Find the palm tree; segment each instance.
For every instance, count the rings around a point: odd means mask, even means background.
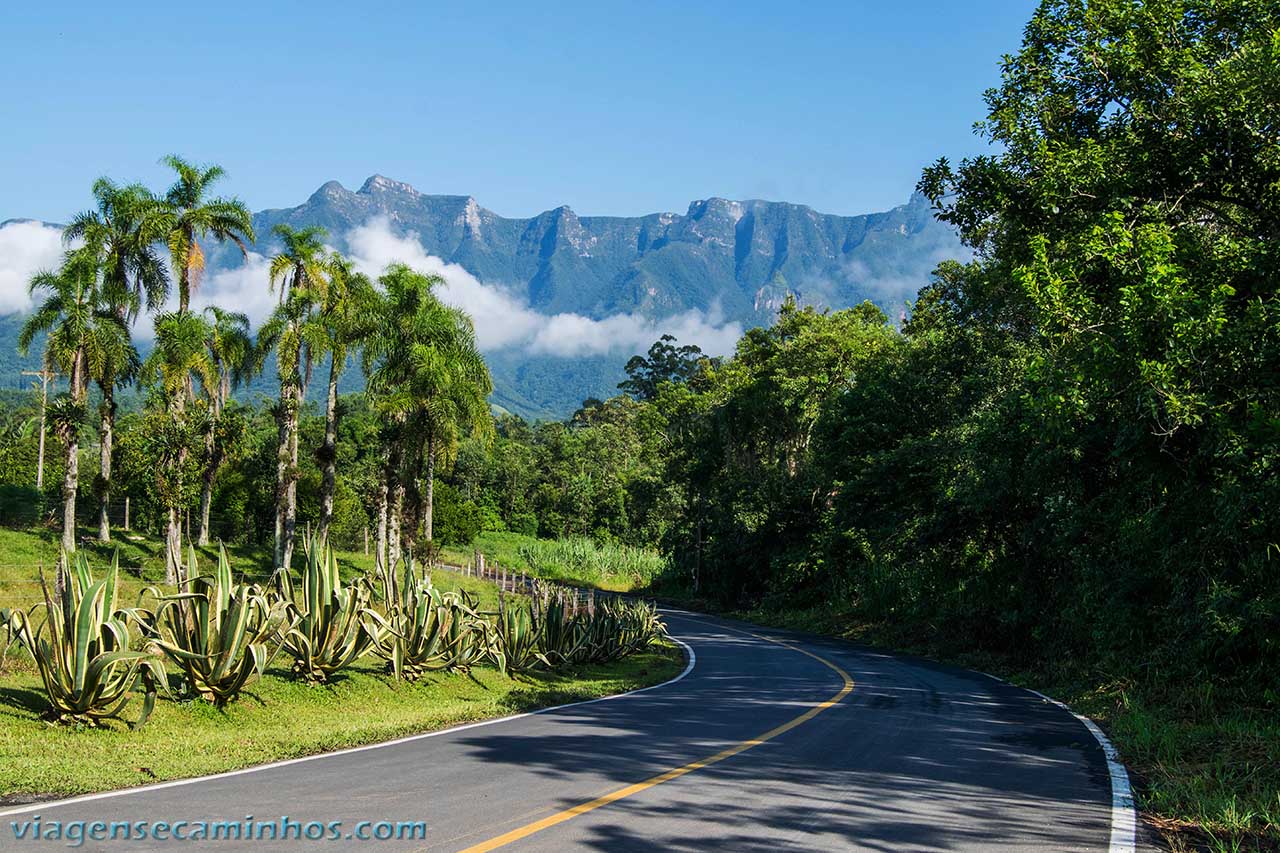
[[[210,237],[220,242],[231,240],[247,255],[246,243],[256,240],[249,210],[240,200],[206,197],[212,185],[226,175],[220,166],[196,166],[174,155],[169,155],[160,161],[176,172],[176,181],[166,193],[165,200],[168,207],[167,243],[178,279],[179,313],[188,313],[192,294],[204,269],[205,261],[201,240]]]
[[[418,416],[425,442],[418,445],[418,453],[425,453],[425,500],[417,503],[423,510],[422,525],[425,539],[430,543],[434,538],[434,482],[436,463],[440,453],[454,450],[461,435],[478,435],[492,432],[493,422],[487,399],[493,388],[488,369],[475,345],[474,329],[469,317],[462,315],[462,322],[458,323],[459,335],[451,353],[448,370],[442,375],[427,378],[427,383],[421,389],[424,400]],[[417,530],[416,518],[412,529]]]
[[[336,481],[338,410],[337,387],[342,373],[345,369],[350,347],[357,345],[373,333],[380,318],[380,304],[370,278],[353,270],[349,260],[334,252],[327,261],[328,285],[325,303],[309,324],[316,331],[304,334],[304,338],[315,341],[314,351],[328,353],[330,366],[326,399],[324,440],[316,455],[322,470],[321,497],[321,513],[317,529],[317,539],[326,542],[332,522]]]
[[[192,399],[195,381],[207,389],[219,384],[219,375],[205,343],[210,335],[209,325],[201,316],[179,311],[160,314],[155,318],[155,347],[142,366],[142,379],[152,386],[152,403],[162,411],[162,426],[148,436],[150,446],[158,459],[160,491],[167,513],[165,564],[165,583],[184,583],[182,558],[181,511],[187,500],[186,470],[198,425],[187,402]]]
[[[198,544],[204,546],[209,544],[209,520],[214,480],[226,457],[226,443],[219,435],[224,426],[224,412],[233,387],[248,379],[257,367],[256,351],[250,335],[248,318],[243,314],[224,310],[216,306],[209,306],[204,310],[209,319],[205,345],[214,370],[215,382],[203,388],[209,412],[205,430],[204,445],[205,450],[200,505],[200,520]]]
[[[116,411],[115,390],[132,382],[139,367],[138,355],[127,337],[128,323],[135,319],[144,301],[149,309],[155,309],[163,303],[168,287],[168,278],[161,258],[154,248],[157,241],[164,236],[165,212],[163,204],[141,185],[119,187],[104,176],[92,186],[97,209],[79,213],[63,231],[64,242],[82,244],[74,251],[99,270],[98,290],[102,305],[119,319],[126,330],[126,336],[105,360],[101,374],[95,377],[102,396],[100,411],[100,470],[96,485],[99,498],[99,540],[110,542],[109,508],[111,497],[111,468]]]
[[[314,340],[308,340],[308,321],[316,305],[323,305],[327,295],[328,281],[322,240],[326,231],[315,226],[297,230],[280,223],[272,231],[283,243],[283,249],[272,258],[270,266],[270,286],[280,288],[280,305],[259,331],[259,351],[265,352],[274,347],[277,353],[277,364],[281,387],[278,415],[279,433],[276,491],[276,515],[273,560],[274,571],[287,571],[290,565],[295,536],[297,500],[298,430],[305,381],[309,381]]]
[[[167,296],[170,281],[163,260],[155,247],[157,243],[166,239],[171,225],[170,211],[165,202],[139,184],[119,186],[104,176],[95,182],[92,189],[97,208],[77,214],[63,231],[63,241],[69,244],[78,241],[83,245],[78,251],[94,256],[105,288],[122,290],[122,295],[112,297],[123,309],[122,318],[133,322],[144,302],[148,311],[159,310]]]
[[[128,348],[128,329],[114,312],[101,307],[97,285],[97,265],[89,255],[70,252],[58,273],[40,272],[30,282],[31,294],[45,293],[45,299],[23,325],[18,338],[18,351],[25,356],[38,334],[47,332],[44,348],[44,363],[47,368],[66,374],[69,378],[68,391],[49,408],[55,432],[63,443],[66,453],[63,488],[63,520],[62,545],[67,554],[75,550],[76,500],[78,484],[79,429],[83,420],[88,380],[102,375],[110,362]]]
[[[399,557],[406,481],[414,481],[425,451],[427,474],[426,515],[429,520],[433,513],[433,481],[438,442],[452,430],[472,426],[483,419],[484,399],[492,388],[489,374],[475,344],[474,328],[469,317],[459,309],[444,305],[433,291],[444,282],[440,277],[416,272],[402,264],[393,264],[379,280],[386,292],[382,324],[364,347],[364,357],[370,397],[389,422],[384,453],[384,484],[380,485],[379,554],[386,561],[393,562]],[[410,423],[422,427],[425,443],[418,443],[413,453],[412,477],[406,477],[403,468],[405,435],[417,431],[404,429]],[[428,521],[428,537],[433,532]]]

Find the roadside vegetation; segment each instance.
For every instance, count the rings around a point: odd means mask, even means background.
[[[213,772],[629,689],[665,680],[677,672],[682,661],[649,604],[604,599],[581,602],[556,587],[540,583],[529,598],[500,593],[492,585],[439,569],[430,572],[410,561],[372,573],[341,573],[336,556],[317,540],[308,545],[297,585],[287,574],[261,584],[234,575],[225,549],[211,566],[201,566],[193,548],[181,570],[187,580],[180,589],[124,583],[118,561],[94,567],[83,549],[68,559],[60,591],[43,584],[36,604],[0,609],[0,645],[7,653],[0,665],[0,747],[11,763],[0,797],[79,792]]]
[[[578,654],[529,642],[528,625],[554,624],[572,604],[555,591],[512,609],[424,585],[409,567],[483,551],[496,563],[567,583],[654,592],[771,621],[972,663],[1050,692],[1103,721],[1136,776],[1142,810],[1177,843],[1236,850],[1280,845],[1280,571],[1280,153],[1280,12],[1264,2],[1044,1],[1002,69],[980,128],[993,153],[925,168],[918,189],[967,244],[969,257],[942,262],[909,307],[826,310],[788,298],[771,326],[747,330],[730,356],[715,359],[667,335],[627,363],[619,396],[588,400],[564,423],[530,423],[485,407],[490,385],[469,318],[437,299],[440,279],[398,265],[361,274],[312,228],[255,236],[242,204],[210,194],[222,172],[168,157],[176,181],[165,193],[98,181],[90,211],[72,221],[65,264],[32,280],[40,304],[21,337],[58,376],[51,398],[12,394],[0,415],[0,523],[42,529],[61,549],[13,540],[11,591],[79,548],[100,566],[121,539],[123,566],[142,566],[119,590],[188,582],[191,543],[202,562],[216,561],[215,541],[250,564],[269,619],[291,620],[314,648],[323,634],[303,624],[305,584],[295,546],[311,530],[335,549],[343,597],[374,601],[358,632],[349,620],[323,655],[289,639],[297,678],[324,685],[356,644],[355,669],[381,659],[400,680],[431,670],[408,612],[492,609],[474,633],[507,632],[475,655],[541,672]],[[191,308],[207,244],[234,249],[256,238],[273,259],[263,287],[276,288],[281,306],[254,337],[235,316]],[[183,604],[156,601],[129,617],[133,636],[178,643]],[[232,391],[247,374],[272,370],[281,384],[276,400],[237,401]],[[145,359],[133,348],[128,322],[150,311],[157,345]],[[217,702],[225,673],[183,674]],[[358,364],[366,391],[338,397],[339,378]],[[272,595],[293,601],[289,614],[272,613]]]
[[[625,592],[648,586],[665,568],[665,560],[656,550],[606,540],[598,542],[586,536],[565,537],[551,540],[510,532],[485,531],[475,537],[473,548],[486,556],[488,562],[551,581],[577,586],[592,587],[610,591]],[[466,555],[455,555],[465,559]]]

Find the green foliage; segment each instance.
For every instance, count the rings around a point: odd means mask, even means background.
[[[434,532],[436,541],[446,545],[463,546],[470,545],[484,528],[484,516],[480,508],[471,501],[463,499],[457,488],[442,482],[437,482],[434,490],[435,500],[435,509]]]
[[[326,542],[314,539],[307,543],[300,599],[295,593],[290,571],[278,573],[282,596],[292,610],[288,620],[293,625],[283,635],[283,650],[294,658],[294,672],[308,682],[319,683],[327,681],[330,675],[349,666],[371,648],[374,638],[363,626],[374,594],[368,578],[360,577],[345,586],[340,576],[336,556]]]
[[[367,611],[367,631],[374,639],[374,652],[386,661],[391,672],[398,679],[413,681],[430,671],[442,670],[465,671],[492,654],[491,625],[477,610],[475,600],[462,591],[442,591],[433,586],[429,576],[421,573],[414,560],[397,562],[381,572],[382,597],[386,615]]]
[[[675,346],[676,337],[665,333],[648,351],[647,356],[633,356],[624,367],[629,378],[618,385],[618,389],[640,401],[654,401],[663,384],[686,382],[700,371],[705,357],[700,348],[694,345]],[[588,401],[599,405],[600,401]]]
[[[532,629],[537,645],[536,660],[551,666],[571,665],[612,661],[639,652],[666,635],[666,628],[658,616],[656,607],[648,602],[611,597],[597,599],[593,590],[586,601],[579,601],[574,590],[546,583],[537,583],[532,593]]]
[[[623,585],[627,588],[639,588],[647,585],[666,567],[663,557],[652,550],[619,544],[599,543],[585,537],[567,537],[555,540],[533,539],[515,542],[521,563],[540,578],[603,587]]]
[[[505,595],[500,595],[498,612],[495,624],[494,639],[490,655],[500,672],[522,673],[540,664],[550,667],[547,657],[538,651],[538,635],[529,608],[516,602],[509,602]]]
[[[142,709],[134,725],[144,725],[152,710],[158,690],[167,689],[163,663],[149,652],[131,649],[130,614],[117,609],[118,562],[114,560],[105,579],[95,582],[84,554],[63,555],[68,564],[62,589],[52,595],[41,576],[44,603],[27,610],[5,610],[2,616],[7,635],[3,647],[9,646],[10,637],[20,643],[34,659],[48,697],[53,718],[62,723],[98,725],[106,718],[117,717],[131,698],[136,685],[141,684],[144,694]],[[43,611],[43,621],[36,622],[36,611]]]
[[[189,550],[187,569],[190,590],[165,595],[153,587],[147,592],[156,599],[155,611],[137,610],[143,620],[150,625],[155,643],[184,674],[188,696],[204,698],[220,708],[237,697],[250,681],[261,676],[279,648],[282,635],[291,628],[289,603],[281,597],[270,596],[254,584],[233,583],[229,557],[221,547],[213,576],[199,576],[194,549]]]

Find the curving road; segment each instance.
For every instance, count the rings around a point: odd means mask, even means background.
[[[53,822],[188,821],[289,821],[343,824],[324,831],[338,840],[307,842],[276,842],[176,843],[168,840],[86,841],[81,849],[269,849],[490,850],[776,850],[1121,851],[1132,837],[1132,811],[1113,808],[1113,781],[1102,748],[1083,723],[1055,704],[986,676],[850,645],[676,611],[664,612],[670,629],[695,655],[681,679],[636,693],[359,749],[201,779],[0,811],[0,849],[66,849],[67,842],[17,842],[14,829],[39,816],[43,831]],[[360,843],[353,837],[361,820],[388,823],[361,827],[363,834],[388,833],[396,822],[426,821],[425,839]]]

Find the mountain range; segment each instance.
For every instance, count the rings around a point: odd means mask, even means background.
[[[470,285],[490,298],[475,316],[482,344],[493,337],[484,326],[528,325],[525,336],[503,339],[486,347],[495,382],[494,405],[533,418],[559,418],[573,411],[584,397],[612,395],[628,358],[667,329],[737,329],[767,323],[789,294],[803,303],[839,309],[870,298],[895,316],[926,282],[938,261],[967,254],[952,230],[934,219],[927,202],[919,195],[888,211],[857,216],[826,215],[803,205],[771,201],[712,198],[691,202],[686,213],[661,212],[637,217],[580,216],[565,205],[525,219],[499,216],[468,196],[425,194],[406,184],[375,174],[354,192],[331,180],[299,206],[259,211],[253,218],[259,241],[250,251],[266,256],[273,250],[271,230],[276,224],[325,227],[329,244],[345,251],[361,249],[355,239],[371,222],[395,239],[415,241],[426,254],[462,268],[475,280]],[[241,264],[240,252],[225,244],[208,250],[209,276]],[[8,348],[19,318],[0,317],[0,348]],[[556,338],[585,327],[598,332],[586,346]],[[0,384],[16,387],[17,358],[9,371],[0,360]],[[345,385],[353,391],[360,382],[358,371],[351,370]],[[567,315],[574,323],[551,323]]]

